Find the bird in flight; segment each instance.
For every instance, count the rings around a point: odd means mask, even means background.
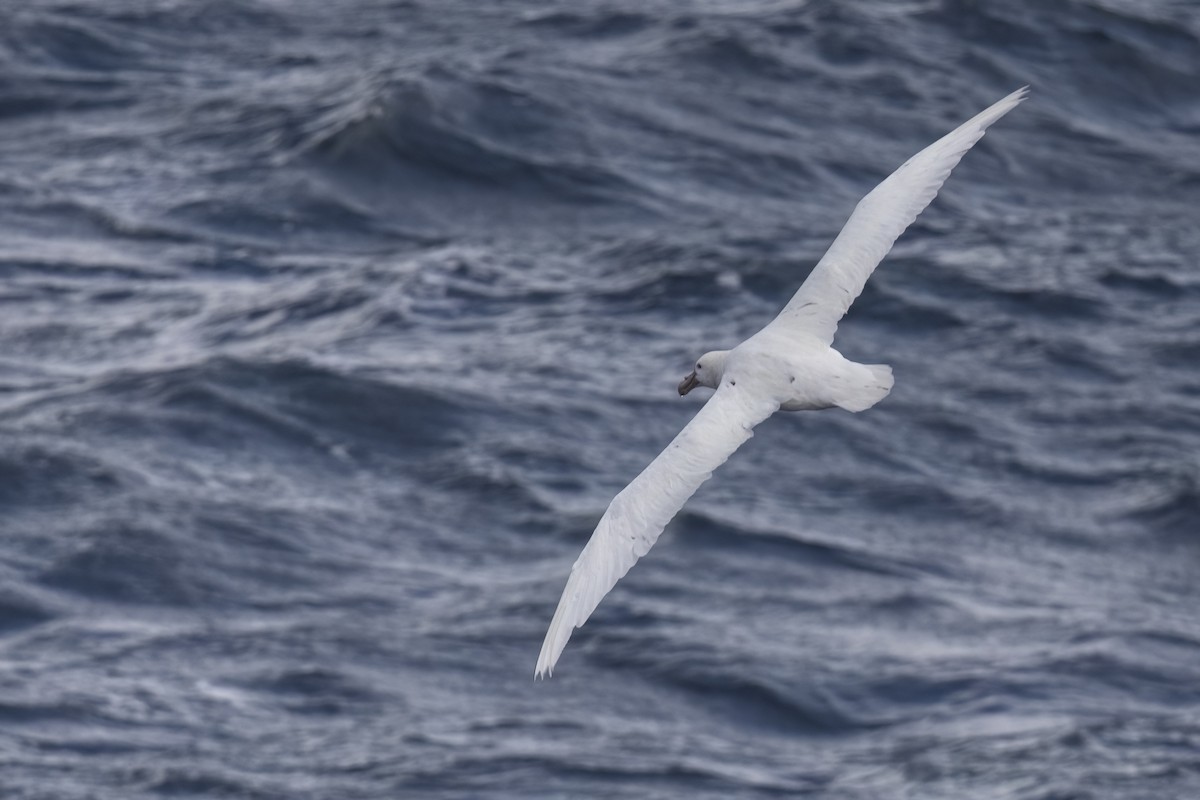
[[[860,201],[835,241],[776,319],[735,348],[704,353],[677,388],[681,396],[701,385],[717,391],[660,455],[613,499],[574,565],[545,638],[535,669],[536,678],[550,675],[574,629],[584,624],[601,600],[656,541],[665,527],[705,480],[752,436],[753,428],[777,411],[817,410],[836,407],[858,413],[887,397],[894,383],[890,366],[852,363],[831,347],[839,322],[897,238],[930,203],[963,155],[983,136],[987,128],[1019,104],[1026,97],[1028,86],[1007,96],[909,159]]]

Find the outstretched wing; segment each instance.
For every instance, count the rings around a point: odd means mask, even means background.
[[[662,453],[613,499],[572,570],[539,654],[535,676],[550,675],[574,628],[583,625],[605,595],[654,544],[666,525],[715,469],[752,436],[752,428],[775,411],[779,404],[724,383]]]
[[[786,333],[804,333],[818,338],[827,345],[832,343],[839,321],[861,292],[866,281],[900,235],[930,203],[961,158],[984,134],[987,128],[1023,100],[1029,87],[1025,87],[1006,97],[912,157],[861,200],[830,248],[782,312],[768,327]]]

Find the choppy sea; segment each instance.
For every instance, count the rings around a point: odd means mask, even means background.
[[[1200,784],[1200,5],[1182,0],[516,0],[491,4],[458,0],[4,0],[0,5],[0,794],[5,800],[623,798],[827,798],[831,800],[1195,800]],[[879,269],[841,327],[837,346],[850,358],[894,366],[896,390],[872,411],[777,415],[705,486],[572,641],[551,681],[533,682],[535,656],[570,566],[612,496],[643,468],[703,402],[673,390],[698,353],[735,344],[770,319],[797,288],[865,191],[921,147],[1024,83],[1031,98],[993,127]]]

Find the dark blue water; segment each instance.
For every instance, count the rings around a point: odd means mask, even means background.
[[[1111,800],[1200,798],[1200,7],[1181,0],[551,2],[38,0],[0,6],[0,797],[25,799],[746,798]],[[776,416],[706,485],[570,644],[551,682],[532,681],[536,653],[570,566],[612,495],[650,461],[702,402],[673,388],[698,353],[737,343],[771,318],[804,278],[862,194],[916,150],[1026,82],[1032,97],[994,127],[872,279],[838,336],[847,357],[895,366],[896,390],[874,410]]]

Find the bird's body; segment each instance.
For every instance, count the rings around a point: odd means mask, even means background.
[[[863,365],[849,360],[836,350],[814,338],[782,341],[780,336],[766,328],[727,353],[717,387],[726,382],[732,387],[739,385],[777,402],[777,409],[786,411],[819,410],[838,407],[853,411],[863,410],[884,397],[892,385],[889,368],[879,365]]]
[[[772,322],[732,350],[707,352],[678,387],[681,396],[701,385],[717,391],[667,448],[636,478],[613,499],[573,568],[540,652],[535,675],[550,674],[574,628],[583,624],[603,597],[656,540],[665,526],[704,481],[752,434],[752,429],[775,412],[840,408],[854,412],[866,410],[887,396],[894,384],[890,366],[861,364],[848,360],[832,347],[837,325],[871,274],[903,231],[929,203],[964,153],[980,139],[987,127],[1017,105],[1025,97],[1025,88],[1003,99],[908,160],[861,201],[840,234],[789,303]]]

